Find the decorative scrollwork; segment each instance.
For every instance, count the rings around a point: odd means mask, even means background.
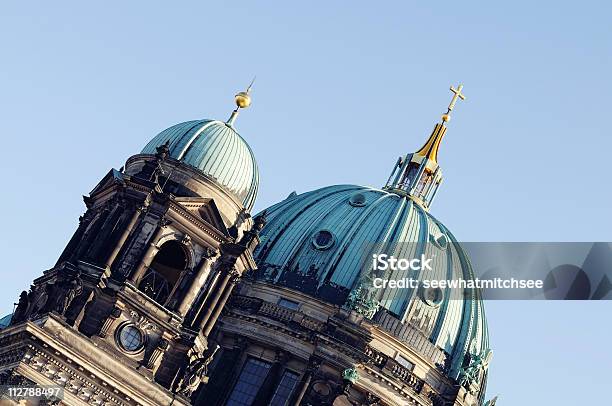
[[[154,323],[144,316],[139,314],[135,310],[130,310],[129,314],[135,326],[140,328],[145,331],[149,331],[153,332],[158,330],[158,326]]]

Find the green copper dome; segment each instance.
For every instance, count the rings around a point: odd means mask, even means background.
[[[292,194],[285,200],[267,209],[267,223],[260,235],[261,241],[254,254],[258,265],[257,278],[301,291],[327,302],[345,307],[365,283],[364,276],[371,267],[372,253],[393,255],[399,258],[417,258],[421,253],[433,258],[432,268],[418,276],[424,279],[474,278],[473,272],[466,254],[447,228],[408,196],[374,188],[352,185],[336,185],[298,195]],[[468,351],[479,353],[488,351],[488,334],[482,303],[477,292],[465,298],[457,289],[441,292],[432,302],[418,289],[384,289],[376,289],[374,300],[381,306],[374,317],[375,309],[368,317],[391,329],[394,335],[408,339],[406,331],[418,331],[431,347],[427,351],[433,362],[446,365],[451,376],[457,377]],[[394,271],[388,279],[399,279],[411,276],[405,271]]]
[[[241,202],[247,210],[251,210],[257,194],[259,183],[259,174],[257,164],[251,148],[237,132],[231,124],[215,120],[198,120],[177,124],[161,132],[146,145],[141,153],[148,154],[155,154],[156,148],[168,142],[171,157],[181,161],[197,169],[233,194]]]

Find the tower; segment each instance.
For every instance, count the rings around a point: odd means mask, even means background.
[[[163,131],[147,144],[141,153],[130,157],[122,170],[111,169],[85,198],[86,211],[79,221],[78,227],[54,266],[33,282],[29,290],[22,292],[9,326],[0,330],[0,384],[19,384],[58,385],[64,388],[64,405],[188,405],[194,392],[207,378],[208,367],[219,347],[208,338],[234,287],[244,274],[256,269],[252,253],[258,242],[258,234],[265,224],[265,213],[253,219],[250,214],[257,193],[259,176],[253,152],[234,127],[240,109],[247,108],[251,104],[250,88],[235,95],[236,107],[228,121],[198,120],[178,124]]]

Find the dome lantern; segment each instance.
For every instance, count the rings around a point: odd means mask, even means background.
[[[428,210],[434,198],[443,179],[442,172],[437,160],[439,148],[447,129],[446,124],[450,119],[457,100],[466,100],[462,92],[463,87],[460,83],[456,90],[453,86],[449,87],[453,96],[446,113],[442,115],[441,122],[436,124],[429,138],[418,151],[399,158],[390,175],[384,189],[400,194],[409,196],[426,210]]]

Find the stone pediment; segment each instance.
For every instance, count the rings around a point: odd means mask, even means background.
[[[178,197],[173,201],[199,220],[209,224],[225,236],[229,236],[229,232],[213,199],[209,198],[189,197]]]
[[[115,169],[111,169],[103,178],[94,188],[89,195],[92,196],[114,185],[120,184],[124,184],[124,178],[122,173]]]

